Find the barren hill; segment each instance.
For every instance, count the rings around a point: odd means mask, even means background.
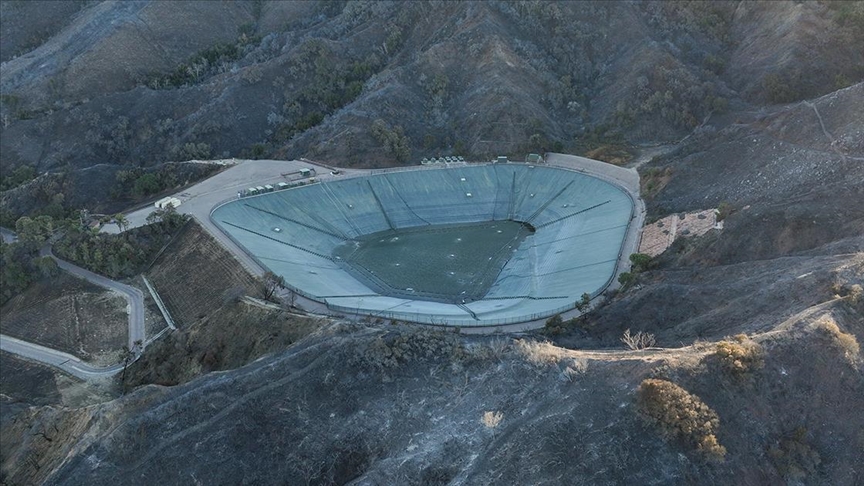
[[[86,3],[73,15],[67,2],[50,2],[42,8],[56,17],[38,44],[4,61],[0,80],[3,96],[2,165],[8,168],[28,163],[41,169],[79,168],[99,163],[149,165],[161,161],[214,156],[306,155],[341,164],[377,165],[451,152],[480,156],[562,147],[567,150],[604,140],[650,142],[678,139],[701,123],[705,115],[767,102],[788,102],[826,93],[864,78],[864,37],[858,28],[862,10],[829,3],[743,2],[570,3],[518,2],[461,3],[379,2],[256,2],[246,3],[134,1]],[[16,44],[28,45],[18,26],[35,16],[28,2],[3,2],[4,35]],[[408,151],[399,150],[370,128],[376,118],[384,121],[395,137],[405,134]]]
[[[472,336],[380,322],[322,322],[230,297],[228,287],[252,288],[248,277],[225,271],[225,259],[200,232],[165,250],[153,271],[154,281],[178,294],[173,308],[190,315],[182,329],[151,346],[129,372],[135,391],[85,407],[56,397],[70,389],[48,371],[3,357],[29,379],[0,379],[0,398],[18,401],[0,411],[0,470],[4,484],[229,483],[326,484],[862,484],[864,383],[860,345],[864,329],[864,2],[171,2],[2,2],[0,166],[4,172],[25,164],[56,172],[2,193],[2,209],[14,215],[41,211],[55,187],[68,201],[119,205],[111,190],[138,165],[162,172],[164,161],[231,156],[311,157],[339,165],[373,166],[411,163],[424,156],[454,153],[479,157],[547,150],[620,154],[640,171],[649,219],[721,207],[723,229],[678,241],[633,276],[633,283],[582,318],[523,335]],[[205,266],[195,276],[213,280],[200,300],[175,267]],[[633,351],[620,341],[626,330],[651,334],[654,346]],[[173,177],[182,184],[204,173],[177,163]]]

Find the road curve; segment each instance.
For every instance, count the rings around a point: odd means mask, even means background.
[[[70,354],[28,342],[6,335],[0,335],[0,350],[4,351],[35,361],[58,368],[76,377],[86,380],[113,376],[124,368],[121,363],[104,368],[94,367],[84,362],[77,357]]]
[[[144,309],[144,297],[141,290],[112,280],[60,259],[53,255],[50,245],[45,245],[40,250],[40,256],[48,256],[55,260],[60,268],[67,272],[101,287],[123,294],[128,303],[128,347],[132,350],[135,346],[135,342],[141,340],[142,346],[145,340]]]
[[[21,340],[7,335],[0,335],[0,350],[4,351],[60,369],[72,375],[85,380],[112,376],[124,369],[120,363],[106,367],[98,367],[91,365],[72,355],[64,352]],[[112,280],[57,258],[53,255],[50,245],[45,245],[40,250],[40,255],[50,257],[56,261],[59,268],[67,272],[101,287],[120,293],[126,298],[128,305],[128,343],[129,349],[136,349],[135,342],[140,340],[142,344],[137,350],[142,352],[146,337],[144,315],[144,295],[139,289]]]

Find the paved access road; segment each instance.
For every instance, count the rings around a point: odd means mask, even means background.
[[[40,251],[40,255],[52,257],[61,269],[67,272],[101,287],[118,292],[126,298],[128,305],[128,347],[133,350],[136,341],[145,342],[144,305],[144,297],[142,291],[128,285],[117,282],[55,257],[51,251],[50,246],[46,245]]]
[[[122,370],[123,366],[118,364],[107,367],[95,367],[70,354],[60,351],[5,335],[0,335],[0,349],[28,359],[59,368],[81,379],[91,379],[111,376]],[[50,245],[46,245],[40,251],[40,255],[52,257],[62,270],[102,287],[122,294],[127,299],[128,327],[128,345],[130,349],[135,349],[135,342],[140,340],[142,347],[145,340],[144,301],[143,293],[139,289],[109,279],[57,258],[52,254]]]
[[[85,380],[112,376],[122,370],[122,364],[118,364],[105,368],[99,368],[88,364],[73,355],[25,341],[6,335],[0,335],[0,350],[4,351],[35,361],[58,368],[74,376]]]

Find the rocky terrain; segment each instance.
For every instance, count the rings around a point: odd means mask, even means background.
[[[861,349],[864,324],[864,2],[406,2],[130,2],[2,2],[0,166],[5,174],[24,165],[51,173],[2,192],[0,204],[11,216],[39,212],[52,198],[32,196],[48,177],[85,181],[103,191],[73,190],[116,205],[108,191],[120,170],[163,171],[164,162],[217,157],[308,157],[341,166],[375,166],[414,162],[422,156],[456,154],[481,157],[549,150],[611,154],[639,169],[650,219],[721,206],[724,230],[679,240],[638,272],[632,284],[584,317],[524,335],[471,336],[379,322],[321,322],[222,297],[187,326],[151,347],[130,370],[130,393],[112,400],[99,387],[73,393],[66,377],[4,355],[0,410],[0,477],[4,484],[224,483],[331,484],[862,484],[864,380]],[[620,341],[626,330],[652,334],[654,347],[632,351]],[[200,255],[168,251],[160,261],[182,262]],[[655,404],[646,379],[662,380]],[[196,176],[178,171],[177,185]]]

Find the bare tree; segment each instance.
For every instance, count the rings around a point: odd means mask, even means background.
[[[284,277],[277,275],[270,271],[266,271],[259,281],[260,288],[263,299],[269,301],[278,289],[285,287],[285,282]]]
[[[654,335],[640,331],[635,334],[631,334],[629,327],[624,333],[621,340],[630,350],[639,350],[651,347],[653,347],[656,343]]]
[[[121,377],[121,382],[124,395],[126,391],[126,383],[125,381],[128,365],[132,363],[141,351],[143,347],[143,343],[141,339],[134,341],[132,349],[125,345],[122,348],[120,357],[120,361],[123,365],[123,369]]]

